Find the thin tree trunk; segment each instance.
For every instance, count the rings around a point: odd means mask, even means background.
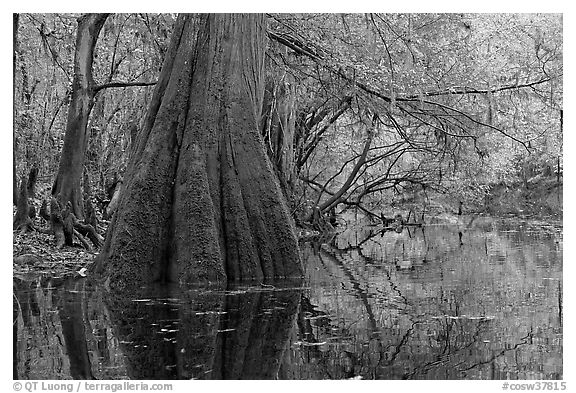
[[[18,199],[17,173],[16,168],[16,153],[17,149],[16,136],[16,128],[17,120],[15,115],[16,113],[15,107],[16,77],[17,55],[18,51],[18,38],[17,40],[19,21],[19,14],[14,12],[13,17],[13,98],[14,96],[13,103],[14,106],[13,111],[14,115],[13,126],[13,203],[16,207]]]
[[[213,14],[199,17],[187,15],[179,16],[160,77],[136,147],[129,163],[118,209],[109,228],[105,245],[94,269],[106,276],[111,288],[117,290],[157,280],[181,282],[222,283],[237,280],[262,280],[283,277],[301,277],[303,272],[294,229],[276,177],[266,155],[258,126],[262,104],[264,70],[265,24],[263,15]]]
[[[298,158],[297,163],[297,168],[298,172],[306,163],[322,139],[324,134],[328,131],[331,126],[351,107],[352,97],[346,96],[342,101],[339,106],[339,107],[323,127],[316,132],[309,142],[303,141],[306,145],[302,147],[302,154]]]
[[[33,224],[29,216],[30,214],[30,207],[28,199],[27,189],[27,179],[25,175],[21,182],[20,193],[18,198],[17,209],[16,213],[13,219],[13,229],[18,230],[25,232],[32,229]]]
[[[103,215],[103,218],[107,220],[111,218],[115,212],[117,210],[121,193],[122,187],[122,181],[118,181],[115,186],[114,189],[111,199],[106,208]]]
[[[35,164],[30,170],[28,177],[27,184],[27,193],[29,198],[34,198],[36,193],[36,184],[38,176],[38,172],[39,170],[38,168]]]
[[[90,183],[90,179],[87,170],[84,174],[83,184],[84,192],[84,207],[86,215],[84,222],[89,225],[91,225],[95,230],[97,227],[98,221],[94,207],[92,201],[92,188]]]
[[[281,185],[286,197],[289,197],[292,193],[291,187],[295,176],[294,171],[294,146],[295,116],[295,97],[294,84],[289,82],[289,76],[285,75],[280,81],[272,81],[268,82],[265,90],[261,127],[268,156],[275,169]]]
[[[65,206],[67,202],[71,203],[73,212],[76,217],[83,218],[82,195],[80,188],[87,145],[87,126],[90,113],[94,104],[95,90],[95,85],[92,75],[92,69],[94,49],[101,29],[109,14],[85,14],[79,18],[74,61],[74,75],[71,98],[69,106],[65,137],[57,175],[52,190],[52,195],[57,196],[61,206]]]

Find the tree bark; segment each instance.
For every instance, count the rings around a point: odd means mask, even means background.
[[[28,177],[27,184],[27,193],[29,198],[34,198],[36,193],[36,184],[38,176],[38,172],[39,170],[38,168],[35,164],[30,170]]]
[[[65,206],[67,202],[71,203],[73,212],[76,217],[83,218],[82,195],[80,188],[87,145],[87,126],[90,113],[94,104],[95,90],[95,85],[92,75],[92,69],[94,49],[101,29],[109,14],[85,14],[78,19],[78,26],[74,62],[74,74],[71,98],[69,106],[65,137],[57,175],[52,190],[52,195],[57,197],[61,206]]]
[[[86,249],[92,249],[84,237],[88,237],[96,249],[102,245],[103,239],[92,225],[79,222],[72,211],[71,203],[69,201],[63,209],[56,198],[52,196],[50,204],[50,210],[48,213],[47,203],[44,199],[40,212],[41,217],[50,222],[51,226],[51,230],[55,237],[57,248],[62,248],[64,245],[72,247],[75,236]]]
[[[200,16],[180,15],[176,23],[169,50],[134,152],[129,162],[118,210],[110,225],[104,247],[93,269],[105,276],[111,290],[120,290],[152,281],[167,281],[223,284],[227,281],[246,280],[261,281],[281,277],[301,277],[303,273],[294,228],[277,179],[265,152],[258,125],[262,104],[264,70],[265,24],[263,15],[213,14]]]
[[[288,197],[292,194],[292,187],[295,175],[294,170],[294,143],[295,121],[296,116],[295,111],[295,99],[294,82],[290,80],[287,74],[279,81],[268,81],[265,89],[261,127],[268,156],[274,167],[285,195]]]
[[[66,239],[64,227],[64,221],[62,215],[62,210],[56,198],[52,197],[50,205],[50,219],[51,227],[56,239],[56,245],[58,249],[62,248],[66,243]]]
[[[106,208],[103,215],[103,218],[107,220],[111,219],[116,210],[117,210],[121,193],[122,187],[122,182],[121,180],[117,182],[116,183],[113,193],[112,194],[111,199]]]
[[[27,189],[27,179],[25,175],[21,182],[20,193],[18,198],[17,209],[16,213],[13,219],[13,230],[20,230],[25,232],[33,228],[33,224],[29,216],[30,214],[30,207],[28,199]]]
[[[44,199],[41,206],[39,213],[40,217],[42,217],[45,221],[50,222],[50,212],[48,208],[48,203],[46,199]]]
[[[14,101],[15,103],[16,81],[16,68],[17,64],[18,42],[17,36],[19,23],[19,14],[14,12],[13,17],[13,93]],[[15,106],[13,110],[14,115],[13,126],[13,205],[16,206],[18,201],[17,171],[16,170],[16,152],[17,148],[16,139],[16,126],[17,122],[15,114],[16,114]]]
[[[90,179],[87,170],[84,174],[83,184],[84,192],[84,207],[86,215],[84,222],[89,225],[96,229],[98,224],[98,221],[92,200],[92,188],[90,183]]]

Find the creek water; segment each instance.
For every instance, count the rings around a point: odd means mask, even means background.
[[[461,217],[453,222],[382,232],[379,226],[353,222],[330,239],[300,245],[307,272],[304,283],[275,283],[271,286],[241,285],[222,290],[185,289],[174,287],[147,287],[136,293],[111,295],[87,279],[14,278],[14,379],[474,379],[563,379],[562,347],[562,225],[557,223],[474,217]]]

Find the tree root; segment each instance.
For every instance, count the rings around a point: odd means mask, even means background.
[[[35,229],[32,220],[28,217],[26,217],[23,222],[21,222],[13,229],[21,232],[20,233],[20,234],[24,234]]]
[[[329,222],[329,218],[324,215],[318,207],[313,210],[311,223],[313,228],[321,233],[331,232],[334,231],[334,226]]]
[[[99,248],[102,244],[104,240],[103,237],[98,234],[96,230],[93,226],[89,224],[84,224],[77,221],[74,224],[74,229],[80,234],[89,238],[90,240],[96,248]]]
[[[74,228],[73,233],[80,242],[87,250],[91,250],[92,249],[90,245],[86,239],[75,229]]]
[[[66,237],[64,231],[64,222],[62,216],[62,211],[58,202],[56,198],[52,197],[50,205],[50,221],[52,230],[56,239],[56,244],[58,249],[62,248],[66,242]]]
[[[96,249],[100,247],[103,242],[103,239],[92,225],[81,223],[76,217],[72,211],[72,207],[70,202],[68,202],[65,209],[61,209],[60,205],[55,197],[51,198],[49,218],[51,225],[51,231],[54,235],[56,239],[57,247],[61,249],[64,245],[73,246],[74,237],[80,242],[82,246],[89,250],[92,249],[86,238],[90,240]],[[44,218],[48,217],[47,206],[43,203],[40,215]]]
[[[48,207],[47,201],[48,200],[44,199],[41,206],[39,213],[40,217],[41,217],[48,222],[52,221],[51,220],[50,215],[50,211]]]

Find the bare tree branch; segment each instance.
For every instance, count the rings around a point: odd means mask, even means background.
[[[127,87],[150,86],[156,85],[156,81],[152,82],[117,82],[103,83],[105,84],[98,85],[93,88],[94,92],[95,93],[97,93],[101,90],[109,88]]]

